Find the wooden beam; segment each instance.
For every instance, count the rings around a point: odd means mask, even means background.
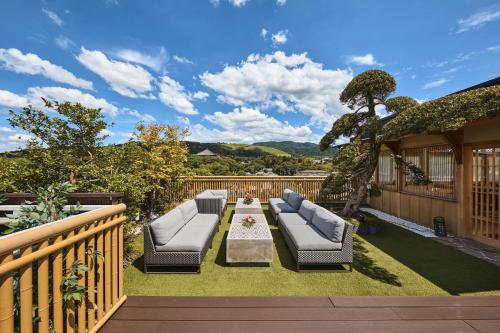
[[[385,141],[384,144],[385,145],[396,155],[400,155],[401,148],[400,147],[400,142],[399,140],[397,141]]]
[[[444,138],[451,147],[454,152],[455,158],[457,164],[461,165],[463,161],[463,153],[462,155],[463,147],[463,130],[461,129],[456,131],[450,132],[446,132],[442,133],[442,134]]]

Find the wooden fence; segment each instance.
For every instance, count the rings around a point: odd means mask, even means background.
[[[122,202],[123,196],[124,194],[120,192],[88,192],[82,193],[77,192],[68,194],[67,198],[69,204],[76,204],[77,202],[83,205],[110,205],[120,203]],[[0,197],[2,197],[6,200],[1,204],[6,205],[20,205],[25,203],[25,201],[36,201],[37,196],[35,194],[27,193],[0,193]]]
[[[320,193],[321,187],[325,177],[312,176],[308,177],[302,176],[285,176],[277,177],[255,176],[196,176],[191,181],[186,182],[171,191],[179,191],[182,199],[193,198],[197,194],[207,189],[228,189],[228,203],[235,203],[238,197],[243,197],[246,193],[250,193],[255,197],[259,198],[262,203],[267,203],[270,198],[280,198],[284,189],[289,188],[301,194],[309,200],[320,203],[328,203],[345,202],[349,196],[349,191],[347,187],[345,191],[337,195],[331,195],[325,196]]]
[[[0,238],[0,332],[5,333],[19,332],[26,333],[36,332],[47,333],[53,330],[58,333],[87,332],[96,333],[126,299],[123,293],[123,228],[125,204],[119,204],[88,212]],[[71,289],[63,286],[64,282],[71,284],[72,271],[76,266],[81,269],[77,274],[77,285],[73,284],[73,288],[84,287],[88,292],[88,297],[80,303],[66,300]]]

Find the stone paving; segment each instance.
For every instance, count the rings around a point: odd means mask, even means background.
[[[500,267],[500,249],[487,245],[481,243],[477,241],[454,236],[449,236],[447,237],[438,237],[432,238],[435,240],[443,244],[448,245],[454,247],[459,250],[473,256],[484,260],[494,264]]]

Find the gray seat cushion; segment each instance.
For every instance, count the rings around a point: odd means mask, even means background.
[[[282,198],[285,202],[286,200],[287,202],[289,195],[290,194],[294,192],[290,189],[285,189],[283,191]]]
[[[308,200],[303,200],[298,211],[307,221],[311,222],[316,209],[318,206],[310,201]]]
[[[167,243],[185,224],[181,210],[176,208],[166,214],[160,217],[154,221],[150,223],[150,227],[154,241],[156,245],[162,245]]]
[[[345,226],[345,221],[341,218],[333,213],[321,207],[319,207],[315,212],[312,220],[312,224],[320,230],[329,239],[335,242],[342,242],[343,234]]]
[[[333,242],[311,225],[288,225],[288,233],[296,248],[300,251],[324,251],[341,250],[343,245],[339,242]]]
[[[269,205],[272,206],[273,211],[277,214],[284,213],[296,213],[294,212],[298,211],[291,207],[288,203],[283,200],[279,198],[270,198],[269,201]]]
[[[290,225],[307,225],[308,223],[300,214],[296,213],[282,213],[278,216],[278,220],[281,225],[288,229],[289,224]]]
[[[299,209],[301,204],[304,199],[303,197],[298,194],[294,192],[289,194],[287,202],[290,206],[296,210],[298,210]]]
[[[201,252],[209,240],[210,237],[213,230],[210,226],[203,227],[197,226],[187,225],[179,231],[168,243],[160,246],[155,246],[156,251],[163,252],[184,252],[182,251],[191,252]]]
[[[220,196],[225,199],[226,199],[227,202],[228,195],[228,191],[226,190],[222,190],[218,189],[220,190],[208,190],[215,196]]]
[[[184,223],[186,223],[192,219],[198,212],[197,206],[195,200],[192,199],[185,202],[178,207],[183,215]]]
[[[197,214],[186,224],[186,228],[187,226],[198,227],[207,227],[207,226],[213,229],[216,228],[219,219],[217,214]]]

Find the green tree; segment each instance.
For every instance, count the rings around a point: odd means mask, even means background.
[[[10,116],[8,120],[11,126],[19,128],[31,135],[27,148],[31,167],[36,171],[32,174],[37,177],[38,186],[42,184],[47,185],[55,182],[66,181],[74,184],[81,178],[85,178],[89,166],[95,162],[97,151],[101,147],[106,136],[101,133],[107,127],[107,123],[103,120],[101,109],[88,108],[78,103],[63,102],[65,103],[53,102],[43,99],[46,108],[53,111],[54,116],[49,116],[49,112],[29,106],[24,108],[20,112],[10,111]]]
[[[500,108],[500,87],[489,87],[444,97],[420,104],[410,97],[403,97],[387,98],[395,91],[396,83],[392,75],[380,70],[369,70],[358,75],[349,83],[341,94],[340,99],[342,103],[347,105],[353,112],[344,115],[335,121],[331,130],[321,139],[320,146],[325,150],[341,138],[349,139],[348,143],[340,146],[338,151],[333,158],[333,174],[326,179],[323,185],[324,192],[337,193],[343,191],[349,182],[351,189],[350,198],[341,213],[346,216],[351,216],[357,212],[361,204],[366,198],[370,185],[371,179],[377,165],[381,145],[388,139],[400,137],[405,134],[420,133],[433,130],[447,130],[459,128],[469,121],[486,116],[493,110]],[[410,173],[415,184],[428,182],[421,170],[415,166],[403,161],[400,156],[394,156],[398,165]],[[382,106],[395,115],[393,119],[385,124],[381,123],[375,111],[376,106]]]

